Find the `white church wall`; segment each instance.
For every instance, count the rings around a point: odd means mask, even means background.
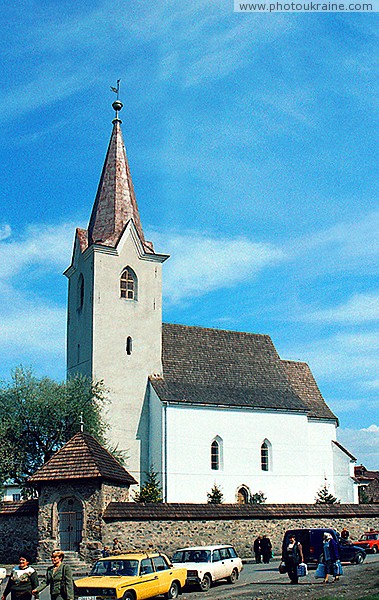
[[[262,490],[269,503],[313,503],[316,492],[324,478],[324,469],[330,467],[327,460],[319,460],[328,446],[331,457],[330,444],[335,432],[335,426],[329,423],[319,423],[310,425],[305,415],[271,412],[264,412],[225,408],[193,407],[183,406],[168,406],[167,413],[167,502],[206,502],[208,493],[216,482],[222,489],[225,502],[235,502],[239,486],[246,485],[253,494]],[[217,434],[223,441],[223,469],[212,471],[210,461],[210,445]],[[271,444],[272,458],[269,472],[261,471],[261,445],[266,438]]]
[[[332,452],[334,468],[334,495],[344,503],[359,503],[358,492],[358,486],[353,482],[354,472],[354,461],[351,460],[349,456],[334,444],[332,444]]]

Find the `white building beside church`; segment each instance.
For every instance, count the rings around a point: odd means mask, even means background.
[[[269,336],[255,334],[162,323],[162,265],[169,256],[156,253],[152,243],[145,240],[126,155],[118,112],[123,105],[117,100],[113,105],[116,112],[112,133],[87,231],[77,228],[71,265],[65,272],[69,280],[68,302],[67,369],[68,376],[78,372],[103,381],[110,391],[111,405],[109,412],[112,443],[129,452],[128,470],[140,483],[151,465],[160,475],[165,502],[207,502],[207,494],[216,483],[222,490],[225,502],[248,502],[252,494],[262,490],[269,503],[313,503],[318,490],[327,482],[330,491],[343,502],[358,502],[357,488],[353,479],[355,458],[336,441],[337,418],[327,406],[306,363],[281,360]]]

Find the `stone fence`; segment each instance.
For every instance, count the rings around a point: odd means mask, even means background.
[[[286,530],[292,528],[331,527],[340,532],[345,525],[350,532],[350,540],[357,540],[362,533],[370,528],[379,529],[379,505],[320,505],[253,505],[167,504],[145,505],[130,503],[110,503],[103,516],[104,524],[104,543],[110,545],[113,538],[117,536],[122,542],[125,550],[156,550],[164,552],[171,556],[176,549],[191,545],[203,545],[219,543],[229,543],[234,545],[242,558],[251,558],[253,541],[260,534],[266,534],[271,540],[275,555],[280,555],[283,535]]]
[[[102,525],[95,538],[87,539],[86,543],[88,550],[86,558],[94,557],[99,554],[99,549],[105,544],[110,546],[114,537],[119,537],[125,550],[156,550],[164,552],[171,556],[176,549],[183,546],[199,544],[232,543],[243,558],[251,557],[253,541],[259,534],[266,534],[271,538],[275,555],[280,555],[283,534],[288,528],[333,527],[339,531],[345,526],[350,530],[350,540],[356,540],[362,533],[370,528],[379,529],[379,504],[363,505],[349,505],[343,504],[327,505],[272,505],[150,504],[145,505],[132,502],[110,502],[101,518]],[[0,504],[0,562],[9,564],[17,561],[19,550],[28,550],[35,558],[39,540],[38,523],[38,500],[21,502],[8,502]]]

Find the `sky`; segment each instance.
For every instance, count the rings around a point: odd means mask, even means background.
[[[379,420],[377,399],[379,390],[379,217],[377,168],[378,160],[378,13],[234,13],[232,0],[180,0],[67,2],[22,0],[11,4],[1,1],[0,53],[1,210],[0,223],[0,377],[7,380],[16,365],[32,366],[36,373],[63,380],[65,373],[65,341],[67,282],[62,273],[70,263],[75,227],[87,226],[111,132],[114,95],[110,89],[121,78],[122,127],[145,236],[153,241],[156,251],[172,255],[164,266],[164,321],[269,334],[282,358],[307,361],[327,402],[339,418],[338,440],[369,469],[379,469]]]

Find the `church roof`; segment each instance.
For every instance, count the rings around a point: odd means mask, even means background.
[[[109,481],[115,481],[132,485],[137,483],[135,480],[117,460],[91,435],[87,433],[80,432],[75,435],[42,466],[29,478],[28,482],[33,484],[45,481],[67,480],[78,479],[103,479]]]
[[[286,366],[279,356],[270,337],[265,335],[170,324],[163,324],[162,345],[163,378],[150,378],[151,384],[162,401],[174,403],[240,407],[300,412],[321,418],[337,419],[323,401],[321,394],[312,396],[313,404],[303,399],[302,390],[294,388],[293,379],[288,377]]]
[[[319,389],[315,379],[309,367],[305,362],[301,362],[282,360],[284,366],[288,377],[294,390],[302,400],[307,408],[308,416],[316,418],[323,418],[336,419],[336,417],[328,407]]]

